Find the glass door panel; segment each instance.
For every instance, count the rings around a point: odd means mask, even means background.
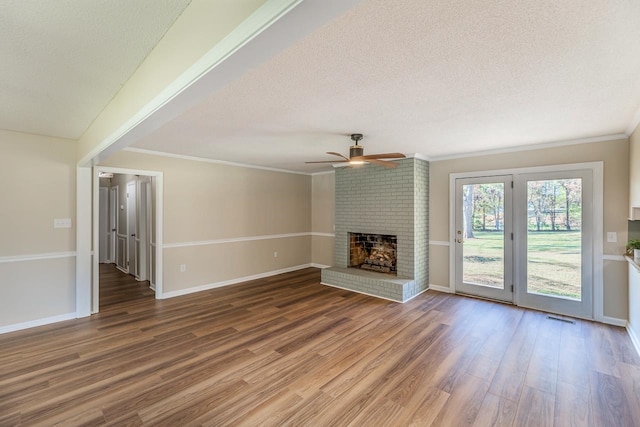
[[[527,182],[527,202],[528,206],[527,223],[527,292],[551,297],[582,301],[581,261],[582,231],[582,178],[547,180],[536,180]]]
[[[456,257],[456,292],[469,294],[507,301],[513,301],[512,285],[511,214],[511,181],[512,177],[510,175],[489,177],[456,179],[456,233],[455,237]]]
[[[592,314],[592,225],[592,171],[568,171],[561,172],[521,175],[516,178],[516,187],[522,190],[516,192],[518,223],[516,237],[518,279],[517,284],[517,305],[573,316],[591,318]]]

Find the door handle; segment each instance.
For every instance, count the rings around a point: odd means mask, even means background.
[[[457,239],[457,243],[464,243],[464,240],[462,239]]]
[[[131,234],[131,237],[135,237],[137,235],[135,234]]]
[[[110,231],[114,232],[116,231],[116,230],[115,228]]]

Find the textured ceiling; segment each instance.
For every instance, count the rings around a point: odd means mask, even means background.
[[[624,133],[640,105],[640,1],[582,0],[487,0],[483,1],[453,0],[364,0],[354,8],[209,97],[203,102],[133,145],[137,148],[307,172],[328,170],[331,166],[303,165],[305,160],[327,160],[326,150],[348,153],[348,133],[364,132],[365,154],[389,151],[421,154],[433,157],[532,144]]]
[[[0,129],[77,139],[114,96],[185,8],[191,0],[116,0],[100,1],[78,0],[1,0],[0,5],[0,94]]]

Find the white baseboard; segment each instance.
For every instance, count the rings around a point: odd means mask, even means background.
[[[449,293],[453,293],[451,289],[451,288],[443,286],[431,284],[430,283],[428,289],[433,290],[438,292]]]
[[[322,269],[331,267],[332,266],[322,264],[312,263],[311,262],[310,267],[317,268],[318,268]]]
[[[120,271],[126,274],[129,274],[129,272],[121,267],[117,265],[116,264],[116,268]]]
[[[603,316],[601,320],[602,323],[608,324],[616,326],[625,327],[627,326],[627,320],[605,316]]]
[[[0,334],[8,333],[25,329],[41,326],[77,318],[76,313],[74,312],[61,315],[49,317],[48,318],[38,319],[26,322],[4,326],[0,327]]]
[[[253,275],[236,278],[224,281],[216,282],[195,287],[183,289],[175,291],[164,292],[161,299],[166,299],[189,294],[217,288],[231,285],[267,277],[299,270],[311,267],[311,264],[305,264],[286,268]]]
[[[634,329],[631,324],[627,324],[626,328],[629,335],[638,355],[640,355],[640,338],[636,332],[635,333]]]

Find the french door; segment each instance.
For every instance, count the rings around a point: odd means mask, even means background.
[[[460,179],[456,179],[456,215],[455,238],[456,292],[474,295],[492,299],[513,302],[513,295],[512,200],[512,175]]]
[[[518,175],[515,180],[516,194],[516,265],[517,305],[582,318],[593,318],[593,175],[591,170],[570,171]]]
[[[582,318],[593,318],[593,171],[588,169],[464,178],[455,179],[455,225],[454,236],[455,292],[510,302],[517,305]]]

